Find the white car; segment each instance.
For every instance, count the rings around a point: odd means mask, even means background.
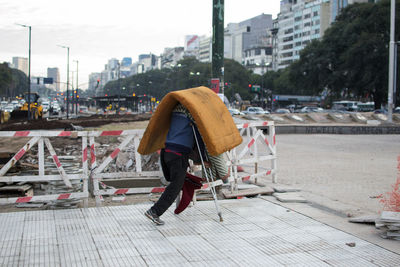
[[[260,107],[248,107],[243,113],[247,115],[256,115],[269,114],[269,112],[264,110]]]
[[[227,110],[229,111],[231,115],[243,115],[245,114],[237,109],[230,108],[230,109]]]
[[[317,107],[305,106],[307,107],[304,107],[299,111],[303,113],[320,112],[323,112],[324,110],[323,108]]]

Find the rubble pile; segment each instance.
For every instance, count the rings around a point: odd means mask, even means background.
[[[76,180],[71,180],[73,188],[68,188],[63,181],[32,182],[4,183],[0,184],[0,188],[5,189],[0,191],[0,197],[8,197],[31,196],[48,195],[81,192],[83,186],[82,181]],[[63,144],[57,144],[55,140],[51,142],[60,162],[66,173],[71,174],[75,174],[82,173],[82,167],[81,142],[77,142],[77,139],[70,138],[62,140]],[[103,172],[136,172],[136,166],[134,142],[133,141],[125,148],[118,155],[106,168]],[[38,147],[34,145],[17,163],[6,175],[38,175],[39,168],[38,159]],[[104,137],[95,140],[97,166],[117,148],[125,137]],[[38,203],[26,203],[18,205],[21,207],[35,207],[38,205],[44,206],[48,209],[69,208],[76,208],[81,201],[80,199],[64,199],[62,200],[50,201]],[[159,156],[156,152],[152,154],[142,157],[142,171],[150,171],[159,170]],[[44,162],[46,175],[56,175],[60,173],[48,151],[45,147]],[[5,160],[5,163],[9,160]]]
[[[381,235],[383,238],[399,240],[400,242],[400,212],[384,211],[381,214],[380,218],[376,219],[375,225],[377,229],[383,230],[383,232]]]

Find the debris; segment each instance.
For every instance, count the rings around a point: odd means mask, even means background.
[[[382,234],[382,237],[385,238],[391,239],[400,240],[400,212],[386,211],[382,211],[380,218],[376,220],[375,225],[377,229],[385,230]]]
[[[28,184],[23,184],[25,185],[11,185],[0,187],[0,192],[2,196],[10,197],[15,196],[33,196],[33,194],[32,185]]]
[[[40,208],[44,206],[44,203],[19,203],[15,206],[18,208]]]
[[[309,202],[299,194],[295,192],[291,192],[289,193],[273,193],[272,195],[278,200],[282,202],[300,203],[304,203]]]
[[[231,192],[231,191],[226,189],[222,189],[221,191],[225,198],[236,198],[240,196],[255,196],[260,194],[263,195],[270,195],[274,192],[272,188],[268,187],[256,187],[254,188],[250,188],[242,190],[235,191]]]
[[[273,187],[274,191],[278,193],[296,192],[298,192],[301,190],[299,189],[293,188],[286,186],[281,185],[277,185]]]
[[[362,215],[364,216],[360,216],[349,219],[348,221],[354,223],[360,223],[371,224],[375,224],[375,222],[378,218],[378,216],[376,215]]]
[[[117,196],[119,197],[114,197],[112,198],[112,202],[123,202],[127,199],[126,198],[125,196]]]
[[[350,242],[345,244],[350,247],[355,247],[356,245],[356,243],[354,242]]]

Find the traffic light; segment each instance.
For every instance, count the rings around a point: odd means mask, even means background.
[[[95,88],[97,89],[99,85],[100,81],[100,79],[97,79],[97,83]]]
[[[250,84],[247,86],[251,89],[252,88],[252,84]]]

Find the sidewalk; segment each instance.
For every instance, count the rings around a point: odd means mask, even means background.
[[[189,208],[179,215],[173,215],[173,206],[161,217],[167,223],[163,226],[155,226],[142,214],[151,204],[144,204],[82,209],[16,212],[0,214],[0,240],[2,240],[0,252],[0,266],[162,266],[400,266],[400,255],[341,231],[261,198],[251,199],[225,200],[219,202],[224,220],[220,224],[213,201],[202,201]]]

